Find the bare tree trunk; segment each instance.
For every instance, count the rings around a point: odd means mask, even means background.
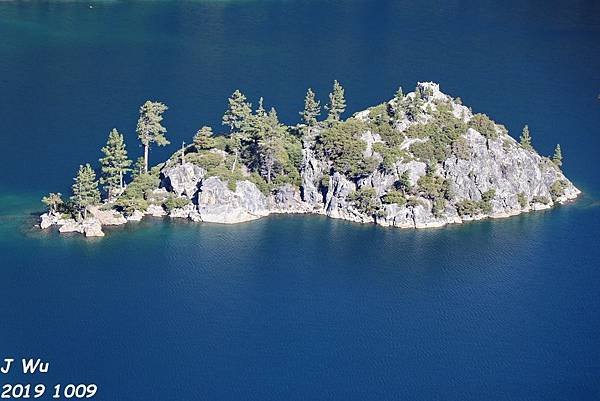
[[[147,173],[148,173],[148,160],[149,146],[148,144],[144,144],[144,172]]]
[[[120,174],[120,189],[122,192],[123,188],[123,171],[121,170],[119,174]]]
[[[238,150],[236,149],[235,153],[234,162],[233,162],[231,171],[233,172],[235,169],[237,161],[238,155]]]

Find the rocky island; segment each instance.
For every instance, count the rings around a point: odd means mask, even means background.
[[[327,116],[320,121],[321,107],[312,90],[307,91],[301,123],[290,127],[281,123],[274,108],[267,112],[261,98],[254,110],[243,94],[237,90],[231,97],[222,122],[230,131],[214,136],[211,127],[202,127],[188,146],[184,145],[166,161],[150,168],[148,160],[150,145],[169,145],[162,121],[166,106],[158,102],[146,102],[141,108],[136,132],[145,152],[135,163],[128,159],[123,137],[116,129],[112,131],[102,152],[98,181],[93,166],[81,165],[72,188],[72,196],[64,200],[58,192],[42,198],[49,210],[41,216],[41,229],[57,226],[60,232],[77,232],[90,236],[103,236],[102,226],[138,221],[148,215],[230,224],[253,220],[275,213],[314,213],[351,221],[404,228],[424,228],[487,218],[503,218],[534,210],[546,209],[577,197],[580,192],[561,172],[562,154],[558,144],[552,157],[541,156],[533,148],[528,127],[524,128],[519,141],[510,136],[506,128],[480,113],[475,114],[458,99],[442,93],[435,82],[419,83],[413,92],[404,94],[400,88],[391,100],[342,119],[346,106],[343,87],[336,80],[326,106]]]

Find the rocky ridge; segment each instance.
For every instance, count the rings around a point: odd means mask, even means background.
[[[404,228],[424,228],[487,218],[503,218],[534,210],[546,209],[575,198],[581,193],[550,159],[520,145],[501,125],[493,123],[491,135],[480,132],[473,124],[474,114],[458,100],[441,92],[437,83],[418,83],[417,90],[406,95],[408,101],[419,97],[418,111],[394,116],[388,124],[402,140],[397,147],[403,154],[383,168],[385,141],[372,123],[375,108],[356,113],[352,118],[365,124],[359,139],[366,144],[363,157],[379,162],[370,172],[355,177],[336,169],[333,162],[319,149],[319,135],[327,128],[317,127],[302,139],[301,183],[299,187],[288,183],[275,187],[266,194],[251,179],[237,179],[234,185],[225,178],[207,174],[207,170],[191,162],[165,164],[159,172],[159,184],[153,191],[153,199],[164,199],[169,196],[186,199],[186,206],[168,209],[159,202],[151,203],[146,210],[135,210],[127,215],[112,208],[110,204],[90,208],[86,219],[78,221],[55,212],[42,214],[40,228],[58,226],[60,232],[78,232],[88,236],[103,236],[102,227],[138,221],[147,215],[186,219],[198,222],[232,224],[254,220],[276,213],[314,213],[351,221]],[[426,143],[431,138],[407,135],[411,128],[433,121],[432,114],[442,106],[468,127],[456,142],[461,150],[449,152],[434,162],[416,156],[412,150],[415,143]],[[420,189],[429,178],[443,183],[444,195],[433,195]],[[397,202],[386,201],[386,195],[401,194]],[[394,99],[381,106],[387,108],[394,108]],[[401,192],[397,188],[405,180]]]

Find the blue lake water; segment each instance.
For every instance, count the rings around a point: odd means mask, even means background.
[[[422,1],[350,1],[44,2],[0,2],[0,140],[2,176],[0,183],[0,357],[39,357],[51,361],[50,372],[43,376],[0,375],[0,383],[98,383],[98,400],[600,400],[600,181],[597,164],[600,139],[600,3],[594,1]],[[419,80],[439,81],[443,90],[506,125],[515,137],[529,123],[537,150],[548,155],[559,141],[565,154],[565,173],[585,193],[576,203],[533,214],[431,230],[386,229],[311,216],[270,217],[256,222],[231,226],[150,220],[110,230],[105,238],[89,240],[32,230],[41,195],[50,191],[67,192],[78,164],[95,161],[111,127],[125,132],[131,155],[140,155],[134,133],[138,107],[148,98],[164,101],[170,107],[165,120],[173,146],[151,151],[151,161],[160,162],[205,123],[218,128],[228,95],[239,86],[254,102],[262,95],[286,123],[296,122],[307,86],[313,87],[324,103],[333,78],[345,86],[350,113],[390,98],[399,84],[409,91]]]

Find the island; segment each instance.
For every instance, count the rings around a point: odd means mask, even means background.
[[[255,109],[238,89],[230,98],[222,121],[228,132],[215,134],[210,126],[201,127],[188,145],[184,144],[166,161],[153,166],[148,163],[150,146],[165,146],[169,144],[162,121],[167,105],[149,100],[141,107],[136,132],[145,152],[135,163],[129,159],[123,135],[115,129],[110,132],[106,145],[102,149],[97,172],[91,164],[81,165],[74,180],[71,197],[64,199],[60,193],[51,193],[41,199],[48,209],[41,217],[40,228],[56,226],[61,233],[76,232],[89,236],[102,236],[104,226],[125,224],[149,216],[188,219],[192,221],[231,224],[245,222],[277,213],[312,213],[357,222],[404,228],[425,228],[488,218],[502,218],[548,208],[575,198],[581,193],[562,173],[562,150],[558,144],[552,157],[541,156],[534,150],[529,129],[526,125],[517,141],[506,130],[483,113],[475,113],[460,100],[441,92],[438,83],[420,81],[413,92],[405,94],[400,87],[391,100],[356,113],[347,119],[341,118],[346,110],[345,89],[336,80],[323,111],[312,89],[308,89],[298,125],[286,125],[280,122],[275,109],[266,110],[262,97]]]

